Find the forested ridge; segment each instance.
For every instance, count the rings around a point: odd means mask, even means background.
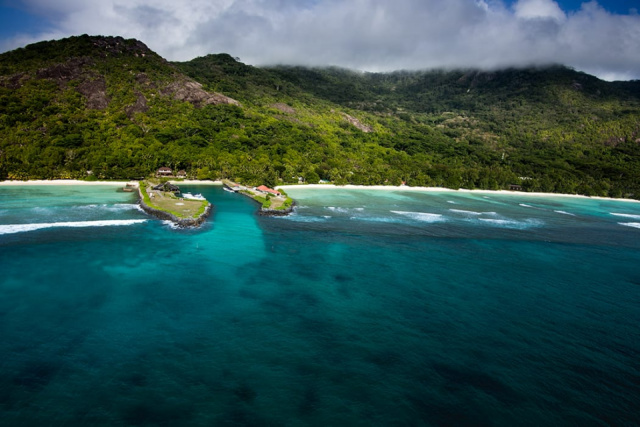
[[[640,198],[640,81],[609,83],[562,66],[485,72],[474,70],[401,71],[392,73],[362,73],[336,68],[313,68],[282,66],[261,68],[249,66],[226,54],[209,55],[180,63],[169,63],[137,40],[85,35],[56,41],[42,42],[0,55],[0,179],[74,178],[83,179],[125,179],[146,177],[162,166],[186,170],[193,178],[210,179],[228,178],[248,184],[305,182],[331,181],[338,184],[397,184],[494,189],[504,189],[515,183],[525,190]]]

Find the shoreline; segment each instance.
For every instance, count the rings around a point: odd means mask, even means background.
[[[575,194],[557,193],[529,192],[502,190],[460,189],[456,190],[442,187],[420,187],[375,185],[371,186],[347,184],[348,185],[340,186],[333,184],[287,184],[275,186],[276,188],[291,189],[337,189],[360,190],[395,191],[420,192],[441,192],[464,193],[491,194],[531,196],[538,197],[564,197],[597,200],[629,202],[640,203],[640,200],[623,198],[613,198],[598,196],[588,196]],[[103,185],[124,186],[130,183],[138,183],[138,181],[86,181],[78,180],[64,179],[62,180],[34,180],[22,181],[10,180],[0,181],[0,186],[25,186],[48,185]],[[186,180],[170,180],[169,182],[177,184],[194,185],[206,185],[219,186],[223,185],[222,181],[218,181],[185,179]]]
[[[183,180],[168,180],[173,184],[178,185],[182,184],[189,185],[205,185],[222,186],[223,182],[218,180],[214,181],[206,180],[201,180],[185,179]]]
[[[67,179],[63,179],[59,180],[29,180],[25,181],[17,180],[10,180],[0,181],[0,186],[18,186],[25,185],[23,186],[36,185],[105,185],[124,186],[131,183],[138,183],[139,181],[132,180],[126,181],[90,181]],[[177,184],[196,185],[222,185],[222,181],[211,181],[207,180],[203,181],[197,180],[188,180],[169,180],[169,182]]]
[[[137,181],[88,181],[78,180],[65,179],[61,180],[34,180],[22,181],[12,180],[0,181],[0,186],[15,186],[46,185],[105,185],[124,186],[128,184],[133,182],[137,183]]]
[[[348,185],[340,186],[333,184],[310,184],[298,185],[295,184],[291,185],[280,185],[275,188],[282,188],[287,191],[291,189],[337,189],[360,190],[395,191],[422,192],[439,192],[489,194],[512,195],[542,197],[563,197],[584,199],[629,202],[640,203],[640,200],[621,198],[613,198],[597,196],[588,196],[575,194],[557,193],[529,192],[502,190],[460,189],[456,190],[447,188],[437,187],[420,187],[398,186],[386,186],[378,185],[370,186],[346,184]]]

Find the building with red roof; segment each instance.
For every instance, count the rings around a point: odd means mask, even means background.
[[[269,188],[264,185],[260,185],[262,186],[257,187],[256,190],[266,193],[269,193],[278,196],[282,195],[281,194],[279,191],[272,189]]]

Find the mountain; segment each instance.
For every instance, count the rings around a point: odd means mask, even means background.
[[[133,178],[147,176],[162,166],[188,170],[189,175],[203,179],[229,178],[250,184],[298,182],[299,176],[312,183],[321,179],[343,184],[398,184],[497,189],[517,184],[528,190],[640,198],[640,81],[610,83],[562,66],[533,69],[514,69],[486,72],[471,70],[402,71],[391,73],[364,73],[336,68],[275,67],[253,68],[226,54],[209,55],[186,62],[168,62],[137,40],[85,35],[61,40],[38,43],[0,55],[0,178]]]

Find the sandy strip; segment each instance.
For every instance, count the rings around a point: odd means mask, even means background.
[[[130,184],[137,187],[139,181],[89,181],[65,179],[59,180],[30,180],[26,181],[12,180],[0,181],[0,186],[13,186],[36,185],[106,185],[123,186]],[[179,180],[169,181],[177,185],[181,184],[190,185],[222,185],[222,181],[198,180]]]
[[[0,186],[19,186],[42,185],[103,185],[124,186],[131,182],[127,181],[87,181],[77,180],[63,179],[61,180],[40,180],[18,181],[0,181]],[[137,186],[137,182],[133,181],[132,184],[135,183]]]
[[[177,180],[173,181],[173,180],[170,181],[171,183],[179,186],[180,184],[193,185],[223,185],[222,181],[200,180],[193,180],[185,179],[183,180]]]
[[[405,191],[426,192],[447,192],[508,195],[529,197],[529,196],[549,198],[552,197],[566,197],[587,199],[630,202],[639,203],[640,201],[634,199],[612,198],[593,196],[595,197],[572,194],[552,193],[530,192],[524,192],[501,190],[476,190],[460,189],[456,190],[438,187],[421,187],[399,186],[379,186],[349,185],[339,186],[332,184],[313,184],[297,185],[293,185],[282,185],[275,188],[283,188],[286,191],[290,189],[342,189],[365,190]]]

